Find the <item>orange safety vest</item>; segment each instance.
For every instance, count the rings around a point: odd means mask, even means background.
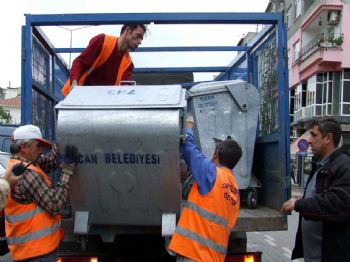
[[[217,177],[214,185],[211,191],[205,195],[199,194],[197,182],[193,184],[189,197],[182,213],[174,234],[170,243],[169,248],[178,254],[196,261],[210,262],[215,261],[224,261],[226,255],[229,236],[231,231],[235,225],[239,210],[240,203],[238,187],[231,171],[227,168],[221,167],[217,167]]]
[[[107,35],[105,35],[104,40],[101,51],[99,55],[93,63],[91,67],[82,75],[78,82],[79,85],[84,85],[85,82],[87,77],[95,70],[104,63],[105,63],[110,56],[117,42],[118,37]],[[115,85],[119,85],[119,84],[122,79],[122,77],[127,69],[132,63],[131,57],[130,56],[128,52],[126,52],[123,56],[119,67],[117,77],[115,81]],[[68,79],[63,87],[61,91],[64,96],[67,96],[70,90],[71,82],[69,78]]]
[[[47,254],[56,249],[63,238],[63,230],[61,226],[61,216],[51,214],[42,209],[34,202],[27,204],[22,204],[14,200],[10,194],[5,205],[5,228],[8,246],[12,255],[12,259],[17,260],[22,260]],[[31,164],[28,168],[39,174],[51,188],[52,182],[50,178],[38,167]],[[22,161],[13,159],[10,159],[8,163],[10,167]]]

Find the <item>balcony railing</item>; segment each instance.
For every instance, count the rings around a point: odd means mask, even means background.
[[[300,51],[298,57],[295,61],[295,65],[300,63],[317,51],[324,48],[330,48],[341,47],[343,42],[344,35],[341,33],[321,33],[315,37],[304,46]]]

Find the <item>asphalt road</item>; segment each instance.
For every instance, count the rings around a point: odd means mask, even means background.
[[[248,243],[247,241],[248,250],[253,251],[259,251],[263,252],[262,259],[263,262],[280,262],[291,261],[291,253],[294,246],[295,236],[297,230],[298,220],[298,213],[292,211],[292,214],[288,216],[288,230],[286,231],[253,232],[247,233]],[[292,196],[301,196],[301,192],[300,188],[293,186],[292,189]],[[292,260],[294,261],[301,262],[305,260],[300,259],[298,260]]]
[[[288,216],[288,231],[282,231],[260,232],[252,232],[247,234],[248,240],[248,250],[253,251],[259,251],[263,252],[262,259],[263,262],[279,262],[290,261],[291,253],[294,246],[295,234],[297,229],[298,219],[298,214],[293,211],[292,215]],[[293,260],[298,262],[304,261],[303,258],[299,260]]]

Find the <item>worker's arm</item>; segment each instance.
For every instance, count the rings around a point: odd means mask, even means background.
[[[202,153],[199,149],[194,143],[193,129],[189,128],[186,128],[185,131],[187,138],[184,144],[182,145],[181,150],[182,156],[185,161],[198,185],[199,191],[202,195],[208,194],[214,185],[216,178],[216,165],[212,162],[204,155]]]
[[[57,157],[59,153],[59,147],[55,142],[52,147],[51,151],[46,154],[42,154],[38,160],[36,162],[44,172],[48,174],[52,172],[59,167],[59,163],[56,160]]]
[[[71,178],[74,173],[75,168],[78,162],[79,155],[78,151],[76,147],[72,145],[67,145],[64,150],[63,161],[61,165],[62,172],[59,183],[56,187],[49,186],[41,176],[35,172],[29,169],[27,169],[18,184],[16,189],[25,194],[26,198],[33,201],[42,208],[48,212],[52,214],[57,214],[61,211],[65,204],[68,197],[71,182]],[[14,193],[15,200],[16,198]]]
[[[42,177],[38,174],[31,170],[27,169],[14,189],[14,194],[11,194],[16,201],[18,196],[17,197],[16,191],[24,193],[27,199],[30,199],[46,211],[52,214],[58,214],[62,209],[68,197],[71,179],[71,175],[62,172],[58,185],[54,188],[48,186]],[[17,199],[21,202],[21,199]]]

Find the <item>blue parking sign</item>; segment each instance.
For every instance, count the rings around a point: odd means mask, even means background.
[[[309,145],[308,141],[305,139],[300,139],[298,142],[298,147],[300,151],[306,151],[308,149]]]

